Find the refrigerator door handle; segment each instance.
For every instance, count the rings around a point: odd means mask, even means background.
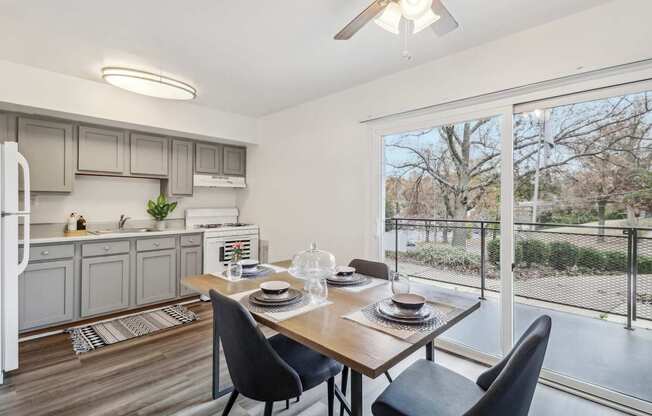
[[[23,210],[17,214],[24,218],[23,227],[23,256],[18,266],[17,274],[20,275],[25,271],[29,260],[30,238],[30,219],[29,215],[30,211],[30,183],[29,166],[27,161],[22,154],[17,153],[17,159],[18,165],[22,168],[23,176]]]

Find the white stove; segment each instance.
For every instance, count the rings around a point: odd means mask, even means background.
[[[240,241],[243,245],[243,252],[242,259],[258,259],[259,247],[259,226],[252,224],[243,224],[238,222],[239,212],[237,208],[227,208],[203,209],[185,209],[185,220],[186,228],[203,232],[204,239],[203,268],[203,273],[222,273],[232,258],[232,245]]]

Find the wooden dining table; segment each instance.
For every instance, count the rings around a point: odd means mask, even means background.
[[[431,330],[405,340],[343,317],[392,295],[391,286],[389,282],[357,292],[329,287],[328,299],[331,303],[285,320],[277,321],[262,313],[251,313],[257,322],[349,367],[351,371],[351,402],[344,405],[352,416],[361,416],[363,412],[362,376],[376,378],[421,348],[425,348],[425,358],[432,361],[434,357],[434,339],[480,307],[479,299],[469,294],[459,294],[430,285],[411,282],[411,292],[423,295],[428,301],[445,305],[448,312],[445,321]],[[182,279],[182,285],[207,296],[211,289],[228,296],[256,289],[262,282],[272,280],[286,281],[294,288],[303,290],[304,280],[293,277],[287,271],[260,277],[230,281],[211,275],[188,276]],[[220,347],[219,342],[219,316],[213,319],[214,340],[213,351],[213,399],[228,393],[233,389],[220,387],[219,376]],[[289,267],[290,261],[274,263],[281,267]]]

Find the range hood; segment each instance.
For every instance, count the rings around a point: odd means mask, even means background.
[[[216,175],[199,174],[195,174],[193,177],[194,187],[198,187],[219,188],[223,187],[238,188],[245,188],[246,186],[245,178],[241,177]]]

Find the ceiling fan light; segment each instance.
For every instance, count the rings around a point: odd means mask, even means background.
[[[432,9],[428,9],[422,16],[417,19],[413,20],[413,33],[415,34],[430,26],[442,17],[434,13]]]
[[[396,34],[400,34],[400,25],[402,14],[401,8],[396,2],[391,2],[384,10],[374,21],[377,25],[386,30],[392,33]]]
[[[187,100],[194,99],[197,95],[196,89],[190,85],[183,82],[154,73],[126,68],[110,67],[102,68],[102,78],[108,83],[119,88],[140,94],[159,98],[181,100]]]
[[[429,10],[431,10],[432,4],[432,0],[400,0],[400,8],[403,15],[406,19],[415,20],[423,16]]]

